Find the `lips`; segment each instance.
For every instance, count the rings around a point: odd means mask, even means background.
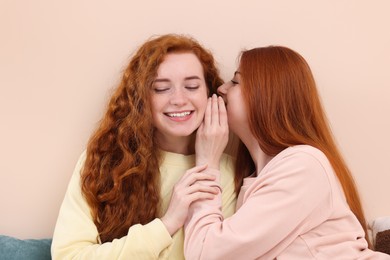
[[[191,114],[193,112],[191,111],[187,111],[183,112],[178,112],[166,113],[164,114],[172,118],[182,118],[187,116]]]

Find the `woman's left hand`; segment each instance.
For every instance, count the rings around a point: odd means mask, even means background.
[[[218,97],[214,94],[208,101],[204,119],[197,131],[195,147],[196,153],[196,165],[200,165],[207,164],[209,168],[219,169],[219,164],[221,156],[228,142],[228,135],[229,131],[225,104],[222,97]]]

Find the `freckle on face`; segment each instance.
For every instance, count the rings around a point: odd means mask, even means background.
[[[163,136],[159,142],[164,142],[161,140],[170,140],[185,137],[190,137],[193,132],[197,129],[202,121],[207,102],[207,93],[208,89],[205,82],[203,72],[203,68],[199,60],[194,54],[186,53],[182,54],[169,54],[160,65],[158,69],[158,79],[166,79],[170,88],[167,92],[158,93],[151,91],[151,105],[154,124],[156,128],[156,137]],[[199,88],[195,87],[199,84]],[[190,115],[186,114],[190,111]]]

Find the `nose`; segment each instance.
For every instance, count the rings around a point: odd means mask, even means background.
[[[170,101],[171,104],[174,105],[178,106],[182,106],[186,104],[188,100],[188,96],[187,98],[186,93],[180,89],[176,89],[172,94]]]
[[[225,83],[218,87],[217,89],[217,93],[223,97],[225,97],[230,86],[229,87],[229,82],[225,82]]]

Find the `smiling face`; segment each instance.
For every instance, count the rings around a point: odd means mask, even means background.
[[[164,60],[159,66],[156,78],[151,89],[151,107],[154,127],[156,128],[156,134],[157,140],[162,149],[172,150],[166,147],[171,147],[189,140],[191,135],[200,125],[203,119],[206,107],[208,96],[208,89],[205,82],[203,68],[197,57],[191,53],[173,53],[165,56]]]

